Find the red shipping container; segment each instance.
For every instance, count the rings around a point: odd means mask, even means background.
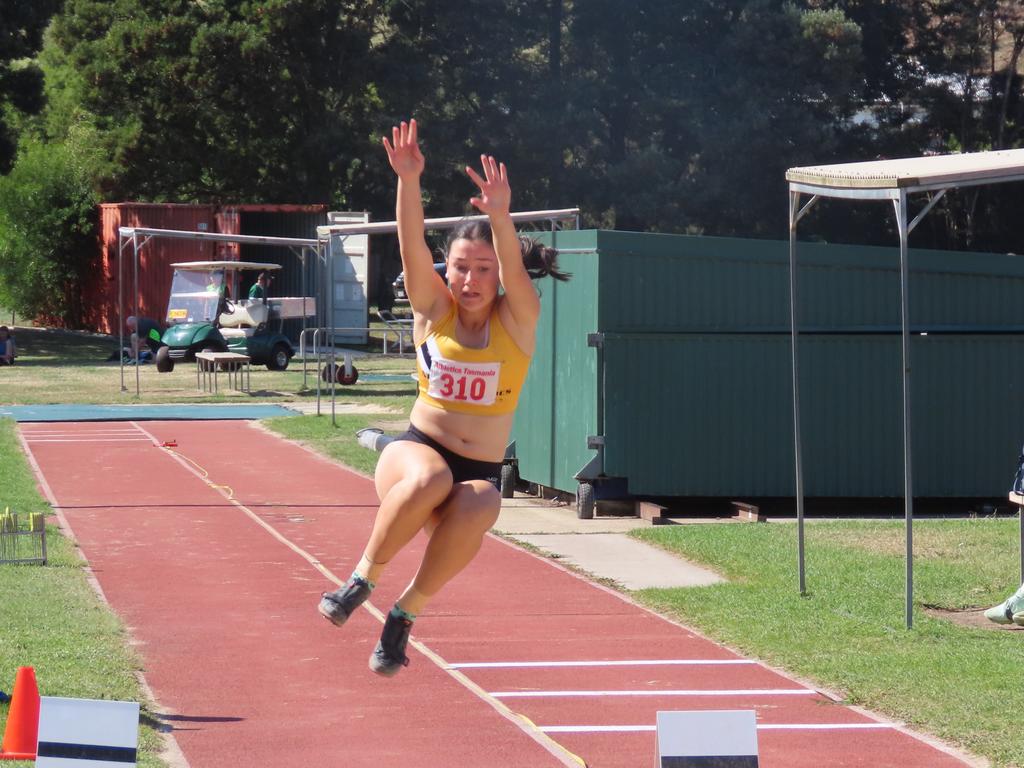
[[[226,205],[160,204],[123,202],[101,204],[99,208],[101,222],[98,265],[92,277],[82,288],[85,308],[83,322],[85,329],[118,335],[119,301],[123,303],[123,317],[127,317],[136,311],[134,250],[130,242],[119,255],[119,228],[130,227],[245,235],[245,213],[279,213],[294,216],[296,225],[303,229],[310,228],[311,215],[326,222],[327,205],[253,204]],[[239,260],[241,250],[238,244],[154,237],[139,250],[138,277],[138,314],[163,323],[172,274],[171,263],[201,260]],[[286,236],[315,237],[315,226],[309,234],[277,233]],[[121,294],[119,298],[119,267]]]
[[[124,318],[136,312],[134,249],[129,242],[119,255],[119,228],[132,227],[207,232],[216,232],[216,206],[210,205],[128,203],[107,203],[100,206],[101,230],[99,267],[91,284],[84,286],[85,324],[91,330],[117,335],[119,331],[117,324],[120,301]],[[210,260],[218,258],[216,243],[210,242],[153,237],[139,252],[137,315],[163,322],[172,274],[170,264],[183,261]],[[121,295],[119,298],[119,270]]]

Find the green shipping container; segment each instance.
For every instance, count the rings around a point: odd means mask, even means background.
[[[542,312],[536,353],[512,432],[520,478],[557,490],[612,497],[631,496],[789,497],[794,494],[788,244],[783,242],[590,231],[555,232],[562,267],[574,274],[570,282],[541,281]],[[1017,422],[1024,368],[1024,312],[1014,298],[1024,289],[1024,259],[1003,255],[911,251],[912,378],[915,491],[922,497],[998,497],[1006,492],[1024,431]],[[801,386],[806,495],[829,497],[898,497],[903,495],[898,256],[895,249],[800,244]]]

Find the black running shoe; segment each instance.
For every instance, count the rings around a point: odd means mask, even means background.
[[[371,592],[371,588],[368,582],[360,578],[351,578],[348,582],[335,592],[324,593],[317,608],[321,614],[337,626],[342,626],[357,607],[367,600]]]
[[[395,675],[403,666],[408,666],[409,660],[405,653],[413,622],[395,615],[389,612],[386,619],[380,639],[369,661],[369,666],[371,670],[380,675],[390,677]]]

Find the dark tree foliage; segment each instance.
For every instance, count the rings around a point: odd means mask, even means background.
[[[451,214],[469,210],[468,201],[474,190],[463,169],[468,163],[479,167],[479,156],[485,152],[507,160],[512,170],[518,202],[544,171],[530,158],[528,138],[550,130],[550,126],[537,130],[529,128],[532,106],[541,96],[546,72],[536,47],[543,26],[537,12],[549,3],[535,0],[513,0],[506,2],[437,3],[432,0],[397,0],[387,5],[386,37],[377,51],[382,98],[385,108],[377,127],[382,135],[399,121],[414,115],[419,121],[428,165],[425,179],[433,211]],[[368,161],[387,171],[383,149]],[[389,190],[394,186],[389,170],[383,181]]]
[[[1018,68],[1024,41],[1024,8],[1018,0],[933,0],[929,5],[931,14],[919,31],[916,52],[929,77],[916,94],[926,132],[919,150],[945,152],[970,152],[1019,147],[1024,143],[1024,112]],[[1024,204],[1024,185],[1005,184],[959,191],[945,197],[927,231],[936,247],[1022,252],[1024,241],[1008,224]]]
[[[81,108],[93,117],[109,153],[116,161],[110,177],[102,180],[106,197],[156,200],[343,201],[365,157],[368,111],[375,106],[368,66],[374,3],[321,0],[266,0],[259,2],[164,0],[69,0],[55,23],[52,37],[58,69],[73,70]]]
[[[0,9],[0,116],[44,147],[66,150],[104,199],[231,202],[326,202],[337,208],[370,211],[374,220],[393,218],[394,181],[379,141],[399,120],[417,117],[428,162],[424,185],[428,216],[466,213],[474,190],[463,170],[483,153],[498,155],[510,168],[516,210],[582,207],[584,225],[650,231],[782,238],[786,237],[786,169],[792,166],[1019,147],[1024,143],[1021,60],[1024,49],[1024,8],[1018,0],[465,0],[453,4],[433,0],[64,0],[33,62],[48,11],[45,3],[9,2]],[[950,192],[914,233],[914,246],[1024,251],[1011,222],[1024,204],[1024,184]],[[825,240],[892,244],[893,215],[877,205],[826,202],[816,207],[803,231]],[[45,74],[46,109],[33,121],[16,110],[40,106],[39,71]],[[0,123],[0,162],[10,158],[14,139]]]
[[[587,224],[627,229],[762,234],[784,227],[784,164],[809,146],[833,154],[838,120],[848,108],[860,55],[858,30],[837,11],[797,10],[782,1],[755,0],[704,2],[600,0],[522,0],[504,3],[470,2],[455,5],[411,0],[391,3],[382,59],[408,75],[404,82],[384,75],[381,93],[393,120],[414,113],[420,121],[430,164],[425,182],[436,210],[462,211],[469,191],[460,167],[484,150],[510,159],[518,208],[545,208],[581,205]]]
[[[570,147],[578,188],[592,217],[618,228],[761,236],[779,233],[785,197],[784,169],[814,151],[820,161],[834,156],[838,121],[847,113],[859,61],[859,31],[837,11],[799,10],[793,5],[771,0],[725,0],[681,3],[662,0],[634,6],[620,0],[601,0],[574,6],[565,66],[569,112],[587,118],[573,133]],[[608,183],[593,184],[596,175]]]
[[[35,114],[43,107],[43,76],[39,67],[30,61],[41,46],[43,30],[59,3],[57,0],[5,0],[0,6],[0,173],[8,172],[14,157],[16,146],[16,138],[5,114],[9,109],[28,114]]]

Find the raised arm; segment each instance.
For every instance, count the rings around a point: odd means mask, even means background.
[[[493,156],[481,155],[483,178],[471,167],[466,166],[466,172],[480,189],[479,195],[470,199],[471,204],[488,216],[491,228],[493,243],[499,264],[499,278],[505,293],[505,299],[512,318],[519,327],[532,334],[540,312],[540,301],[523,262],[521,246],[510,214],[511,192],[505,165],[496,161]]]
[[[398,178],[396,206],[396,217],[398,224],[398,236],[406,290],[414,313],[428,318],[436,312],[439,302],[449,295],[442,280],[433,269],[431,253],[425,239],[420,180],[426,162],[418,146],[417,125],[414,119],[392,128],[392,142],[385,136],[382,140],[390,164]]]

